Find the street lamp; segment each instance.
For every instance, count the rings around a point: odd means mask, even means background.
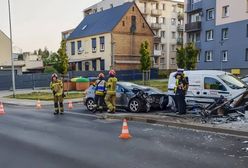
[[[11,67],[12,71],[12,85],[13,93],[13,97],[15,97],[15,90],[16,92],[15,83],[15,76],[14,63],[13,48],[12,36],[12,32],[11,17],[11,13],[10,4],[10,0],[8,0],[9,17],[9,21],[10,35],[11,51],[11,63],[12,67],[11,65],[12,69]]]

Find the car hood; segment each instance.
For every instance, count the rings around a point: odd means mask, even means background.
[[[145,86],[141,86],[138,88],[136,89],[140,89],[146,93],[150,95],[157,94],[166,94],[160,90],[156,88]]]

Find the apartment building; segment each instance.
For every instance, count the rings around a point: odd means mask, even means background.
[[[154,40],[154,48],[153,55],[154,67],[162,69],[177,69],[176,62],[176,48],[183,44],[184,16],[184,3],[179,0],[134,0],[142,14],[152,29],[155,35]],[[102,0],[102,1],[84,10],[84,14],[85,16],[118,6],[126,2],[133,1],[133,0]]]
[[[212,69],[241,72],[241,74],[248,74],[248,0],[186,0],[185,3],[185,8],[186,12],[185,21],[186,22],[185,29],[185,36],[186,42],[193,42],[200,51],[198,58],[198,69]]]
[[[83,20],[67,38],[67,52],[69,59],[70,66],[72,70],[87,71],[92,71],[109,70],[113,67],[117,70],[121,70],[140,69],[140,56],[139,52],[142,42],[147,41],[150,47],[150,51],[152,54],[153,46],[154,34],[135,3],[131,2],[127,2],[122,5],[105,10],[92,14],[86,16]]]

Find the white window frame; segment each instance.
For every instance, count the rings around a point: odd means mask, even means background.
[[[214,20],[215,18],[215,11],[213,7],[212,9],[208,9],[207,12],[207,21]],[[210,13],[211,11],[211,15]],[[210,16],[211,16],[211,17],[210,18]]]
[[[207,30],[206,33],[206,41],[212,41],[214,38],[214,34],[213,30]]]
[[[223,62],[227,62],[228,60],[228,50],[223,50],[222,53],[222,60]]]
[[[229,7],[231,6],[227,5],[225,6],[223,6],[222,9],[222,16],[223,18],[228,17],[229,17]]]
[[[176,25],[176,18],[171,18],[171,25]]]
[[[211,50],[207,51],[205,53],[205,62],[212,62],[213,60],[213,51]]]
[[[221,31],[222,38],[221,36],[222,40],[227,40],[228,38],[228,33],[229,29],[227,28],[223,28]]]
[[[172,39],[176,39],[176,32],[172,31],[171,33],[172,37]]]

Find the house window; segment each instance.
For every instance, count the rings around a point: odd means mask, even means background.
[[[75,55],[75,42],[71,42],[71,55]]]
[[[81,41],[77,41],[77,45],[78,49],[77,47],[78,51],[78,54],[81,54],[82,52],[82,42]]]
[[[132,11],[136,10],[134,9],[136,8],[132,7]]]
[[[226,62],[227,60],[228,62],[228,52],[229,51],[226,50],[222,51],[222,61]]]
[[[172,25],[176,25],[176,20],[177,19],[173,18],[172,17],[171,22]]]
[[[245,61],[248,61],[248,48],[246,48],[245,57]]]
[[[161,31],[161,37],[164,38],[165,38],[165,31]]]
[[[219,90],[226,91],[226,89],[224,85],[222,84],[217,80],[213,78],[209,77],[205,77],[204,80],[204,89],[213,90]]]
[[[122,21],[122,25],[124,28],[125,24],[125,21]]]
[[[145,23],[144,24],[143,22],[142,27],[145,28]]]
[[[207,20],[213,20],[215,18],[215,14],[214,9],[210,9],[208,10],[207,11]]]
[[[166,4],[163,4],[163,10],[166,10]]]
[[[113,4],[110,4],[110,8],[113,8]]]
[[[172,32],[172,39],[175,39],[176,37],[176,32]]]
[[[162,23],[165,24],[166,24],[166,18],[164,17],[162,17]]]
[[[165,44],[161,44],[161,50],[164,51],[165,51]]]
[[[222,40],[224,40],[228,39],[228,28],[224,28],[223,30],[222,28]]]
[[[105,70],[105,62],[106,61],[102,60],[100,62],[100,70]]]
[[[96,38],[92,38],[91,41],[92,39],[92,52],[95,53],[96,51]]]
[[[171,51],[174,51],[172,52],[176,51],[176,45],[171,45]]]
[[[156,23],[159,23],[159,17],[156,17]]]
[[[176,12],[176,5],[172,5],[172,11],[175,12]]]
[[[131,16],[131,33],[134,33],[136,30],[136,16]]]
[[[197,62],[200,62],[200,50],[197,55]]]
[[[210,41],[213,40],[213,30],[210,30],[206,31],[206,41]]]
[[[159,7],[159,3],[156,3],[156,8],[158,11]]]
[[[213,59],[213,51],[206,51],[205,54],[205,62],[209,62],[213,61],[212,57]]]
[[[228,6],[224,6],[222,9],[222,17],[228,17],[229,15],[229,4]]]
[[[105,49],[105,38],[104,37],[100,37],[100,50],[102,53]]]

